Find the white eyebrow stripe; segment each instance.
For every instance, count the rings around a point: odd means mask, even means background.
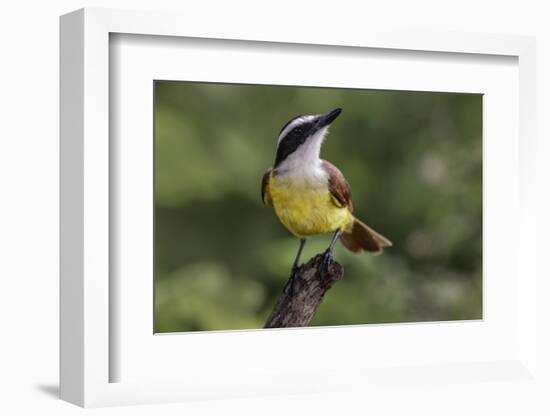
[[[277,146],[279,145],[281,140],[295,127],[300,124],[307,122],[314,118],[315,117],[311,115],[307,115],[298,118],[294,120],[287,126],[285,128],[278,137]]]

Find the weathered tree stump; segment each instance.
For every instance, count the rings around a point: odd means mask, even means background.
[[[283,291],[265,324],[265,328],[273,328],[300,327],[307,326],[313,317],[325,294],[337,281],[343,278],[344,274],[344,270],[342,266],[333,260],[329,262],[326,272],[322,273],[323,254],[318,254],[300,267],[294,275],[290,277]]]

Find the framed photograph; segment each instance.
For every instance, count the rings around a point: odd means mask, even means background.
[[[184,16],[156,13],[85,9],[61,17],[61,398],[84,407],[332,391],[405,389],[414,384],[431,388],[437,383],[469,383],[483,389],[486,383],[537,383],[535,269],[534,167],[535,51],[532,37],[452,33],[357,31],[328,37],[323,31],[280,30],[276,25],[244,25],[237,35],[228,22],[210,26]]]

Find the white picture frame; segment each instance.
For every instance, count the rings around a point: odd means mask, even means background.
[[[257,395],[330,391],[383,385],[402,386],[415,380],[429,385],[435,381],[480,383],[486,379],[514,382],[536,381],[537,367],[536,359],[535,242],[536,218],[529,213],[535,212],[534,182],[535,46],[533,38],[503,35],[415,32],[384,32],[359,28],[327,36],[322,28],[305,32],[297,28],[282,29],[275,23],[268,25],[251,22],[236,32],[232,24],[221,19],[210,25],[175,14],[93,9],[83,9],[61,17],[61,385],[60,394],[63,399],[81,406],[98,406],[190,400],[200,398],[244,397]],[[447,54],[496,55],[517,58],[519,94],[518,98],[519,146],[517,177],[517,215],[519,219],[518,249],[514,264],[521,273],[515,300],[517,330],[511,340],[518,345],[501,355],[494,351],[498,359],[456,363],[442,355],[439,363],[418,361],[402,368],[386,365],[368,370],[335,364],[314,372],[300,372],[289,377],[288,371],[266,371],[263,378],[252,378],[228,370],[160,379],[153,377],[147,381],[113,381],[112,366],[122,358],[112,346],[113,331],[112,314],[117,308],[110,276],[113,272],[110,229],[113,225],[111,173],[116,170],[110,150],[110,59],[110,34],[140,35],[183,38],[222,39],[229,41],[264,42],[307,45],[330,45],[335,48],[360,48],[419,51]],[[300,336],[297,330],[282,331],[250,332],[231,342],[236,343],[263,337],[263,342],[272,343],[275,338]],[[327,341],[343,334],[326,328],[315,335]],[[462,330],[458,323],[448,327],[449,334]],[[218,343],[230,338],[231,334],[216,334]],[[347,337],[359,336],[349,332]]]

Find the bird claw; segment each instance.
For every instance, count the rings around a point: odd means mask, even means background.
[[[331,251],[327,250],[324,254],[322,260],[320,268],[320,273],[323,278],[327,276],[329,272],[329,268],[330,266],[334,261],[333,255]]]
[[[297,273],[299,272],[302,266],[297,266],[299,265],[294,264],[291,270],[291,273],[289,279],[283,289],[283,293],[286,294],[293,288]]]

